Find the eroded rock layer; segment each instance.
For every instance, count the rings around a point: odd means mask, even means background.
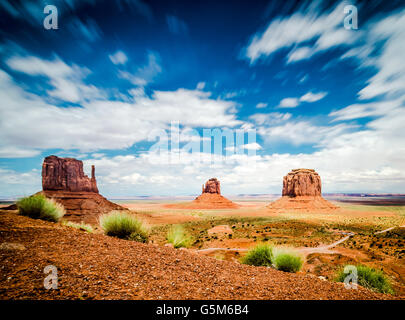
[[[72,158],[61,158],[52,155],[45,158],[42,167],[42,186],[44,191],[50,190],[54,191],[59,190],[74,192],[91,192],[98,193],[98,190],[95,175],[95,167],[92,165],[92,174],[91,178],[84,174],[82,161]]]
[[[336,206],[322,197],[321,188],[321,179],[318,173],[317,173],[312,169],[294,169],[283,178],[282,198],[275,201],[268,206],[268,208],[278,211],[292,210],[305,211],[332,210],[338,208]]]
[[[42,181],[43,189],[42,193],[48,197],[54,199],[65,207],[66,213],[65,218],[72,221],[79,222],[83,222],[96,224],[98,216],[103,213],[107,213],[113,210],[127,210],[126,208],[111,202],[99,194],[95,174],[95,167],[92,166],[91,178],[84,174],[82,161],[72,158],[60,158],[56,156],[49,156],[44,159],[42,170]]]
[[[202,193],[221,194],[220,187],[220,183],[218,179],[216,178],[210,178],[202,187]]]
[[[102,214],[107,213],[113,210],[127,210],[127,209],[106,199],[98,193],[90,192],[73,192],[57,190],[59,191],[48,191],[41,191],[46,197],[54,199],[65,207],[66,213],[64,218],[70,221],[77,222],[82,222],[93,224],[98,224],[98,216]]]
[[[282,196],[288,196],[292,197],[303,196],[321,196],[321,180],[319,175],[312,169],[294,169],[283,178],[283,185]]]

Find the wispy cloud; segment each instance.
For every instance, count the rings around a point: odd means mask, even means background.
[[[281,49],[288,49],[293,48],[288,55],[287,63],[298,61],[309,58],[315,54],[341,45],[349,45],[357,40],[361,32],[354,32],[344,29],[342,23],[345,16],[343,8],[345,4],[344,2],[337,5],[332,11],[323,13],[318,12],[318,2],[314,2],[309,8],[298,11],[289,16],[277,18],[272,20],[264,31],[256,33],[248,45],[245,53],[247,58],[253,63],[260,58],[264,58],[269,56]],[[314,41],[314,45],[310,46],[305,44],[310,41]]]
[[[126,70],[119,70],[119,75],[121,78],[129,80],[133,84],[137,86],[144,86],[149,83],[153,81],[156,76],[163,70],[160,64],[160,57],[157,53],[153,52],[149,52],[147,56],[147,63],[143,66],[137,68],[135,72],[131,72]]]
[[[279,108],[293,108],[297,107],[300,103],[305,102],[310,103],[318,101],[324,98],[327,94],[327,92],[323,92],[315,93],[309,92],[298,98],[293,97],[291,98],[285,98],[280,101]]]
[[[256,106],[257,109],[260,109],[265,108],[269,105],[266,103],[260,102],[262,103],[258,103]]]
[[[128,61],[128,57],[127,56],[123,51],[119,50],[113,54],[109,55],[110,60],[116,65],[124,64]]]
[[[84,84],[83,80],[90,72],[90,70],[76,65],[68,65],[58,57],[56,57],[52,60],[47,60],[32,56],[14,56],[7,60],[6,63],[11,69],[33,76],[44,76],[48,78],[49,82],[53,89],[46,91],[48,95],[65,101],[75,103],[91,99],[100,98],[104,96],[103,92],[93,85]]]

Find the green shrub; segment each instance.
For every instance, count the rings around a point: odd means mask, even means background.
[[[99,221],[100,225],[104,231],[106,235],[117,237],[123,239],[132,240],[140,242],[147,242],[149,234],[149,228],[140,220],[133,215],[125,212],[119,211],[113,211],[109,213],[101,216],[100,215]]]
[[[65,210],[63,206],[55,201],[56,200],[46,198],[43,194],[40,194],[20,199],[17,203],[19,214],[30,217],[35,219],[39,219],[56,222],[60,220],[63,216],[65,214]]]
[[[173,244],[174,248],[186,247],[184,248],[186,248],[191,246],[193,242],[193,238],[187,233],[181,225],[174,225],[176,226],[172,226],[168,232],[167,237],[168,242]]]
[[[241,259],[241,263],[255,266],[270,266],[272,265],[273,255],[273,249],[270,245],[266,244],[259,244],[253,248],[248,251],[247,254]]]
[[[274,250],[274,254],[273,261],[275,267],[279,270],[289,272],[298,272],[301,268],[303,264],[303,260],[302,256],[298,253],[292,250],[288,249],[277,249],[279,250]]]
[[[358,278],[357,283],[362,286],[369,289],[382,293],[386,293],[393,294],[394,292],[389,281],[389,280],[383,272],[363,265],[356,265],[357,271],[357,276]],[[339,271],[335,281],[344,282],[345,278],[350,274],[344,272],[344,268]]]
[[[92,233],[94,231],[91,225],[83,223],[83,222],[79,224],[80,223],[76,223],[68,221],[63,221],[62,224],[66,226],[71,227],[82,230],[86,231],[90,233]]]

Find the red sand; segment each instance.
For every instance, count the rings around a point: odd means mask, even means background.
[[[219,194],[213,193],[203,193],[190,203],[181,204],[177,204],[167,205],[166,207],[170,208],[189,209],[218,209],[237,208],[240,206]]]
[[[322,211],[329,210],[334,210],[338,208],[338,207],[323,198],[319,196],[302,196],[294,197],[284,196],[279,199],[275,201],[268,205],[268,208],[272,210],[282,211],[285,210],[311,211],[324,210]]]

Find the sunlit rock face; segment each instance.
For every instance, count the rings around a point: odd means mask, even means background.
[[[211,178],[205,183],[205,187],[204,184],[202,188],[202,193],[206,193],[221,194],[220,189],[220,181],[216,178]]]
[[[300,196],[321,196],[321,179],[319,175],[312,169],[294,169],[283,178],[283,186],[282,195],[285,196],[295,197]]]
[[[42,185],[44,191],[54,191],[58,190],[74,192],[91,192],[98,193],[97,183],[95,176],[95,167],[92,165],[92,174],[91,178],[84,174],[82,161],[72,158],[61,158],[52,155],[45,158],[42,167]]]

